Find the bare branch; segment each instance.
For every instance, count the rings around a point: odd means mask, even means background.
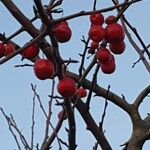
[[[124,20],[123,22],[122,20],[122,24],[125,32],[128,38],[128,39],[133,47],[134,47],[137,53],[139,54],[140,58],[145,66],[148,72],[150,73],[150,65],[144,56],[143,52],[138,46],[131,36],[131,35],[126,26],[124,22],[125,21],[125,20],[125,16],[123,20]],[[129,22],[126,20],[127,25],[130,26]]]
[[[147,116],[144,120],[148,129],[150,129],[150,114],[147,114]]]
[[[97,96],[101,96],[108,99],[110,101],[116,105],[120,107],[119,108],[123,109],[125,112],[129,113],[130,111],[130,104],[125,100],[114,93],[110,91],[109,91],[108,95],[106,95],[107,91],[107,90],[103,88],[98,85],[96,85],[93,87],[93,91]],[[86,89],[90,89],[92,83],[90,83],[92,82],[86,79],[85,78],[82,82],[82,86]],[[76,74],[72,72],[69,72],[68,70],[67,75],[68,76],[69,76],[75,80],[77,83],[79,80],[79,76]]]
[[[34,132],[35,118],[35,94],[34,92],[33,101],[32,114],[32,120],[31,133],[31,149],[33,149],[34,143]],[[35,87],[36,89],[36,86]]]
[[[62,22],[63,21],[72,19],[83,16],[89,15],[93,13],[98,13],[99,12],[103,13],[106,12],[111,11],[120,7],[124,6],[138,2],[143,1],[141,0],[134,0],[132,1],[126,2],[110,7],[109,7],[102,9],[94,11],[81,11],[78,13],[73,14],[65,17],[61,18],[55,20],[54,23]]]
[[[69,127],[68,139],[69,145],[69,149],[71,150],[75,150],[76,148],[76,127],[74,115],[74,111],[71,105],[71,102],[69,100],[71,99],[65,99],[64,101],[67,114]]]
[[[90,109],[90,103],[92,95],[93,88],[96,83],[97,79],[97,75],[99,70],[99,65],[97,64],[95,71],[93,75],[93,77],[90,89],[87,97],[86,104],[88,109]]]
[[[13,135],[15,140],[17,144],[18,147],[19,145],[18,146],[19,143],[16,136],[13,131],[12,128],[12,126],[14,130],[15,129],[19,136],[21,141],[24,146],[25,149],[27,150],[31,150],[31,149],[26,139],[19,129],[18,128],[16,123],[12,115],[10,115],[10,117],[7,116],[2,108],[0,108],[0,109],[6,120],[9,126],[9,129],[12,134]]]
[[[102,115],[101,122],[99,124],[100,128],[104,129],[103,128],[104,119],[106,115],[106,110],[108,105],[107,98],[105,100],[104,110]],[[110,90],[110,86],[109,84],[106,95],[108,95],[108,94]]]
[[[150,92],[150,85],[146,87],[137,97],[133,104],[137,109],[143,101],[143,100]]]
[[[91,115],[87,109],[86,104],[85,104],[80,100],[79,99],[76,103],[76,105],[75,105],[86,124],[87,125],[87,129],[91,131],[91,132],[94,136],[101,147],[103,149],[112,150],[112,149],[102,130],[98,127]]]
[[[88,47],[88,44],[90,40],[88,37],[87,41],[85,41],[85,39],[84,40],[85,42],[84,42],[85,46],[84,46],[84,51],[83,51],[83,54],[81,54],[81,57],[82,59],[81,59],[81,63],[79,68],[79,75],[81,77],[82,76],[82,71],[84,66],[84,62],[85,62],[85,55],[86,55],[87,47]],[[80,86],[79,84],[78,86]],[[84,38],[84,37],[83,37]]]
[[[43,106],[42,102],[39,95],[37,94],[36,90],[33,85],[32,83],[31,86],[32,90],[37,98],[40,105],[40,107],[45,116],[47,120],[49,120],[48,122],[52,129],[55,135],[54,134],[53,141],[56,136],[58,143],[58,144],[61,150],[61,145],[56,131],[58,130],[55,131],[55,129],[50,121],[46,113],[46,111]],[[46,141],[45,143],[42,144],[41,148],[45,147],[46,146],[48,148],[50,146],[48,142],[48,145]],[[47,149],[42,149],[45,150]],[[45,141],[45,138],[44,139]]]
[[[34,27],[30,21],[17,7],[13,2],[14,1],[8,0],[3,0],[1,1],[10,12],[16,19],[24,28],[32,37],[34,37],[38,36],[38,30]]]
[[[17,68],[18,67],[33,67],[33,65],[31,64],[24,64],[22,65],[17,65],[13,66]]]
[[[4,63],[17,55],[21,53],[27,48],[30,46],[44,37],[46,32],[44,31],[40,33],[36,38],[32,39],[29,43],[25,44],[22,48],[17,49],[14,53],[12,53],[6,57],[0,60],[0,65]]]
[[[11,132],[14,138],[16,143],[19,150],[21,150],[21,147],[17,138],[17,137],[11,127],[11,124],[10,119],[5,113],[3,109],[4,108],[0,108],[0,109],[8,124],[10,132]]]
[[[42,22],[48,27],[52,26],[51,25],[51,22],[48,17],[43,8],[41,0],[34,0],[34,2],[36,6],[38,12],[40,16]]]
[[[48,104],[49,104],[48,107],[49,105],[48,114],[46,121],[45,135],[45,137],[43,143],[46,143],[46,141],[48,138],[49,128],[49,124],[52,112],[51,109],[52,102],[53,98],[54,90],[55,83],[54,78],[52,84],[51,96],[52,96],[49,101]]]

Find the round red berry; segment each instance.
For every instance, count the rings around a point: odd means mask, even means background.
[[[31,47],[26,48],[22,54],[22,56],[23,58],[32,59],[36,57],[37,55],[38,57],[39,51],[39,46],[38,48],[37,44],[34,44],[30,46]]]
[[[5,54],[5,48],[3,43],[0,43],[0,58],[4,56]]]
[[[41,80],[43,80],[50,79],[54,74],[54,66],[52,62],[46,59],[39,59],[34,63],[34,67],[32,68],[34,68],[34,72],[37,78]]]
[[[105,23],[108,25],[109,24],[116,23],[117,21],[116,17],[112,15],[110,16],[109,16],[105,19]]]
[[[62,97],[67,98],[73,96],[76,92],[77,89],[76,84],[74,80],[70,78],[65,78],[61,80],[60,80],[57,86],[57,90]]]
[[[117,23],[111,23],[113,24],[108,24],[106,28],[105,29],[106,33],[105,37],[106,41],[112,44],[115,43],[123,41],[125,37],[125,34],[123,30],[122,26]]]
[[[105,35],[105,33],[106,33],[104,28],[98,25],[92,25],[90,29],[88,34],[89,34],[90,39],[91,39],[95,42],[99,43],[100,42],[104,39]]]
[[[92,41],[91,44],[91,48],[93,49],[97,49],[99,47],[99,43],[97,42]]]
[[[98,50],[96,55],[97,57],[98,62],[105,64],[110,63],[108,62],[112,59],[112,55],[110,51],[106,48],[102,48]]]
[[[112,44],[109,45],[110,51],[115,54],[119,54],[118,55],[123,53],[125,50],[125,42],[123,41],[121,42],[120,42]]]
[[[84,88],[80,88],[79,90],[78,88],[76,94],[80,97],[82,98],[87,96],[87,92]]]
[[[15,49],[14,45],[10,43],[8,43],[4,45],[5,49],[5,56],[7,56],[13,53],[14,53]]]
[[[116,66],[114,57],[112,54],[112,58],[110,62],[106,64],[102,64],[101,62],[101,66],[100,64],[102,72],[106,74],[111,74],[116,70]]]
[[[96,25],[102,25],[104,22],[104,16],[100,13],[95,13],[90,15],[90,20],[91,24]]]
[[[71,29],[70,28],[67,24],[66,22],[63,22],[59,24],[55,27],[54,26],[54,30],[53,28],[54,35],[57,41],[61,43],[68,42],[70,40],[72,33]]]

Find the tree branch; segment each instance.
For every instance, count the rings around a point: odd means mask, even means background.
[[[69,138],[68,136],[69,146],[69,150],[75,150],[76,148],[76,127],[74,115],[74,112],[71,105],[70,101],[69,100],[71,99],[65,99],[64,101],[67,114],[69,127],[69,136],[68,134]]]
[[[84,120],[87,126],[87,129],[91,131],[91,132],[94,136],[99,144],[103,150],[112,150],[112,149],[103,132],[97,125],[93,119],[86,106],[86,104],[85,104],[80,100],[79,99],[76,103],[76,105],[75,105],[78,110],[80,113],[80,114]]]
[[[137,97],[133,104],[137,109],[143,101],[143,100],[150,92],[150,85],[146,87]]]
[[[102,13],[106,12],[111,11],[120,7],[124,6],[138,2],[143,1],[141,0],[134,0],[132,1],[126,2],[110,7],[109,7],[102,9],[94,11],[81,11],[79,12],[65,17],[54,20],[53,23],[56,23],[61,22],[67,20],[73,19],[79,17],[89,15],[95,13],[101,12]]]
[[[38,31],[33,25],[29,19],[23,14],[13,2],[14,1],[8,0],[3,0],[1,1],[9,11],[24,28],[32,37],[36,37],[38,35]]]
[[[109,91],[107,95],[106,96],[107,90],[108,89],[105,89],[99,86],[100,85],[95,85],[93,88],[93,92],[96,93],[97,96],[101,96],[107,99],[113,103],[118,106],[126,112],[129,113],[130,111],[130,104],[125,100],[114,93],[110,91]],[[84,79],[82,83],[82,85],[85,89],[89,89],[90,88],[92,83],[90,83],[92,82],[86,79]],[[79,76],[76,74],[72,72],[68,72],[70,71],[66,72],[67,74],[67,76],[69,76],[75,80],[77,83],[79,79]]]

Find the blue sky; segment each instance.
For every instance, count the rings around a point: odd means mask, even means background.
[[[30,63],[28,60],[20,61],[21,58],[18,54],[18,56],[0,66],[0,90],[1,96],[0,103],[0,107],[3,107],[7,114],[13,114],[18,126],[22,131],[29,141],[30,139],[32,104],[33,93],[30,84],[32,83],[37,85],[37,91],[40,96],[44,106],[47,108],[48,96],[51,91],[51,80],[42,81],[38,80],[34,75],[32,67],[14,68],[14,65]],[[136,65],[135,68],[132,68],[133,63],[139,59],[138,55],[129,43],[127,38],[125,38],[126,46],[126,52],[120,56],[116,56],[117,70],[111,75],[106,75],[100,72],[98,76],[98,84],[106,89],[111,84],[111,91],[112,91],[119,95],[123,94],[130,103],[134,100],[140,91],[150,84],[149,77],[149,73],[145,70],[144,66],[141,62]],[[104,124],[105,133],[114,150],[120,150],[120,145],[127,141],[131,133],[131,125],[129,117],[119,108],[109,102],[106,116]],[[84,17],[78,18],[68,21],[73,33],[71,40],[68,43],[60,44],[60,52],[63,58],[67,58],[71,57],[78,60],[81,58],[77,55],[83,51],[84,46],[80,39],[83,34],[86,38],[90,25],[88,16]],[[150,1],[146,0],[145,1],[135,4],[128,9],[125,14],[127,18],[137,29],[146,44],[149,44],[150,34],[150,22],[148,14],[150,7]],[[89,131],[86,130],[86,126],[78,112],[76,110],[77,136],[77,143],[78,145],[77,150],[91,150],[95,142],[95,140]],[[5,32],[7,37],[10,35],[20,27],[20,26],[0,2],[0,16],[1,20],[0,31],[1,33]],[[17,148],[13,138],[8,129],[7,123],[2,115],[0,115],[0,132],[2,136],[0,136],[0,147],[5,150],[11,150]],[[64,0],[62,7],[64,10],[64,16],[84,10],[91,10],[92,8],[91,1],[83,0],[84,1],[76,0],[76,3],[72,0]],[[35,145],[37,141],[40,143],[44,136],[45,118],[36,100]],[[103,108],[104,102],[102,98],[96,98],[98,97],[92,99],[91,106],[91,112],[97,123],[99,122]],[[14,0],[18,7],[20,7],[25,14],[31,18],[33,17],[33,12],[32,8],[33,2],[29,0],[24,1],[22,0]],[[24,32],[12,40],[19,44],[23,45],[32,38]],[[146,99],[140,107],[141,114],[143,118],[150,111],[150,104]],[[57,114],[61,108],[53,105],[52,123],[55,125],[57,121]],[[64,127],[67,127],[67,121],[65,121],[59,134],[61,138],[67,140],[67,136]],[[102,1],[98,6],[98,9],[112,5],[111,1]],[[76,65],[70,65],[69,68],[72,71],[78,71],[78,64]],[[147,142],[144,146],[143,150],[148,150],[150,146],[150,143]],[[114,10],[113,12],[105,13],[104,16],[113,15],[117,13]],[[56,140],[53,145],[53,150],[58,149]],[[41,25],[37,20],[34,24],[39,27]],[[43,3],[47,5],[48,0],[44,0]],[[86,60],[86,64],[87,66],[90,60]],[[88,77],[92,77],[92,71]],[[61,17],[61,15],[57,15],[56,17]]]

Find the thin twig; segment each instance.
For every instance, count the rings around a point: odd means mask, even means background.
[[[90,109],[90,103],[92,95],[93,87],[95,86],[98,72],[99,70],[99,65],[97,65],[95,71],[93,75],[92,83],[88,94],[86,102],[87,108],[88,109]]]
[[[31,133],[31,149],[33,149],[34,143],[34,132],[35,118],[35,94],[34,92],[33,101],[32,114],[32,120]],[[36,87],[37,86],[33,87],[36,88]]]
[[[33,85],[32,83],[31,86],[32,90],[37,98],[41,109],[45,116],[47,120],[49,120],[47,115],[46,111],[43,106],[42,102],[39,95],[37,94],[36,90]],[[58,144],[60,149],[62,149],[61,146],[57,133],[55,130],[55,129],[50,121],[49,121],[49,125],[50,125],[54,133],[56,138],[57,138]],[[46,143],[44,143],[43,142],[42,147],[44,147]],[[43,148],[43,150],[44,150],[44,149]]]
[[[4,108],[0,108],[0,109],[8,124],[10,132],[11,132],[14,138],[16,143],[19,150],[21,150],[21,147],[17,138],[17,137],[11,127],[11,124],[10,119],[5,113],[3,109]]]
[[[104,119],[106,115],[106,112],[108,104],[107,98],[106,97],[105,102],[104,109],[101,120],[99,124],[99,126],[102,130],[103,129]],[[106,94],[107,96],[110,90],[110,85],[109,84]]]
[[[109,7],[94,11],[81,11],[78,13],[73,14],[62,18],[57,19],[53,21],[54,24],[57,23],[67,20],[73,19],[79,17],[89,15],[95,13],[99,13],[99,12],[103,13],[106,12],[111,11],[120,7],[124,6],[138,2],[143,1],[141,0],[134,0],[132,1],[126,2],[113,6]]]
[[[81,41],[83,41],[85,45],[83,53],[80,55],[82,57],[81,62],[79,69],[79,73],[80,79],[82,75],[82,71],[84,66],[86,51],[87,53],[88,44],[90,40],[90,39],[89,37],[86,41],[84,36],[83,35],[83,40]],[[78,88],[80,86],[78,83]]]

